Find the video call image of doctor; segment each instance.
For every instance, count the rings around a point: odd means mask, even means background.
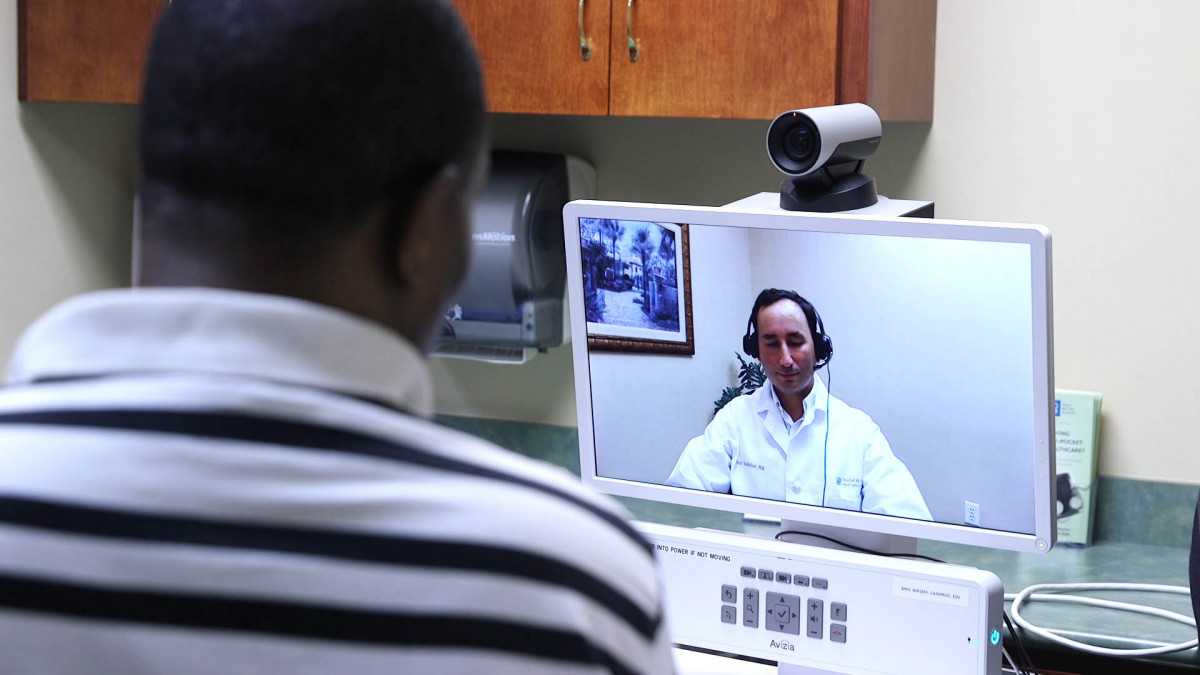
[[[754,392],[736,397],[718,412],[702,434],[688,442],[666,484],[680,487],[918,519],[931,520],[931,514],[911,473],[892,451],[880,428],[863,412],[832,396],[815,372],[830,362],[833,345],[814,306],[794,291],[771,288],[762,291],[754,303],[743,342],[744,351],[761,362],[768,382]]]

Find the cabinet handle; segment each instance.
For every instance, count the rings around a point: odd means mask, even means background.
[[[629,58],[631,62],[637,62],[639,57],[639,48],[633,34],[632,23],[632,9],[634,0],[628,0],[627,5],[626,17],[627,39]]]
[[[584,32],[584,12],[585,0],[579,0],[578,5],[578,13],[577,17],[581,56],[581,61],[589,61],[591,57],[591,48]]]

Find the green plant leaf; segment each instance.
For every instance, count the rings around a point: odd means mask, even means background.
[[[720,398],[714,402],[715,407],[713,412],[713,416],[731,401],[741,395],[742,391],[737,387],[725,387]]]
[[[765,372],[761,364],[757,361],[752,361],[748,362],[735,352],[735,355],[740,363],[739,374],[739,378],[741,393],[749,393],[757,389],[763,385],[766,379]]]

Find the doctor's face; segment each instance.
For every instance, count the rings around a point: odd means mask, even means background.
[[[792,300],[782,299],[759,310],[757,317],[757,329],[760,361],[768,378],[780,396],[797,395],[802,398],[810,392],[813,385],[815,354],[815,347],[807,319],[802,308]]]

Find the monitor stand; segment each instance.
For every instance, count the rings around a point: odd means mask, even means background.
[[[915,554],[917,549],[917,538],[907,537],[881,533],[818,525],[800,521],[782,520],[780,524],[780,534],[777,538],[783,541],[837,550],[852,550],[867,549],[859,552],[869,552],[894,555]],[[842,546],[828,539],[836,540],[850,546]]]
[[[916,553],[918,539],[888,534],[817,525],[801,521],[785,520],[780,521],[780,533],[778,537],[781,541],[837,550],[848,550],[865,549],[872,552],[897,555]],[[801,665],[780,662],[777,671],[779,675],[833,675],[836,671],[821,670]],[[843,546],[828,539],[850,545]]]

